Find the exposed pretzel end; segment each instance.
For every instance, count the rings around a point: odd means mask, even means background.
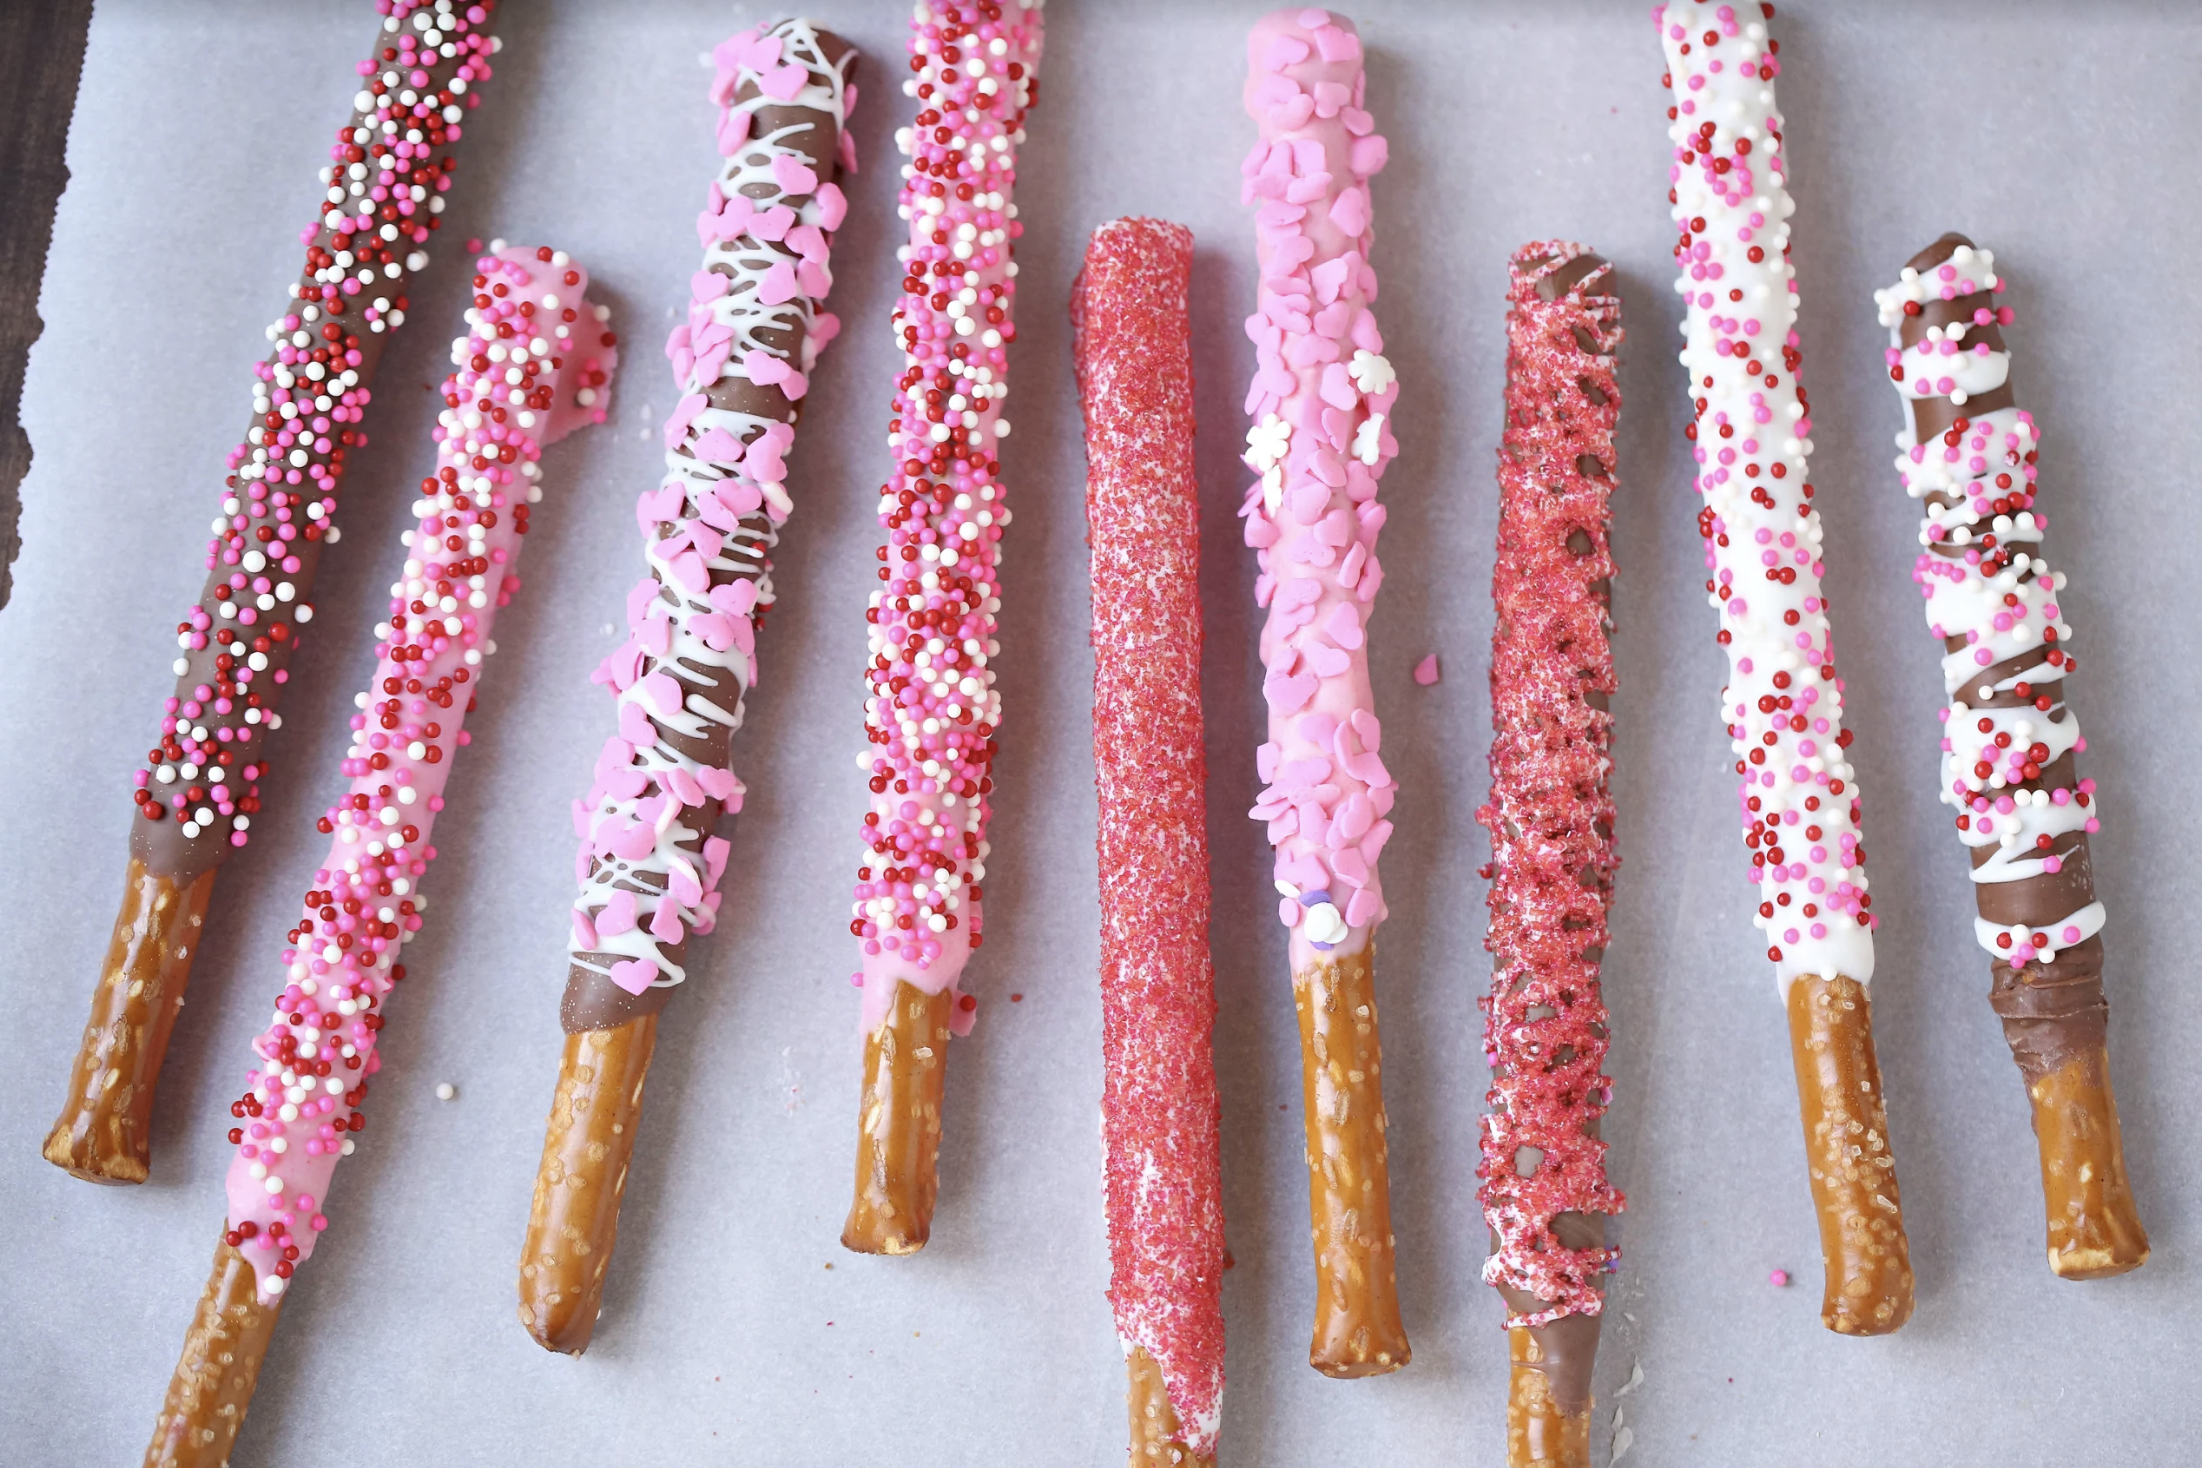
[[[867,1036],[854,1200],[842,1237],[843,1246],[858,1253],[901,1255],[917,1252],[927,1244],[936,1195],[941,1103],[954,992],[931,994],[900,981],[888,1017]]]
[[[1316,955],[1294,970],[1293,984],[1302,1042],[1304,1111],[1313,1240],[1317,1267],[1317,1310],[1309,1364],[1329,1377],[1352,1378],[1386,1373],[1408,1364],[1412,1352],[1399,1315],[1389,1206],[1386,1125],[1381,1092],[1381,1057],[1373,983],[1373,943],[1354,953]]]
[[[577,1355],[585,1351],[600,1311],[604,1282],[616,1240],[620,1204],[639,1123],[644,1085],[653,1052],[658,1015],[650,1014],[613,1028],[568,1033],[532,1202],[519,1279],[519,1315],[532,1337],[547,1350]]]
[[[1787,1002],[1812,1189],[1819,1218],[1825,1274],[1822,1320],[1829,1330],[1848,1335],[1881,1335],[1900,1329],[1913,1311],[1913,1282],[1871,1026],[1869,993],[1864,985],[1846,976],[1803,975],[1792,981]]]
[[[148,1177],[150,1116],[160,1068],[188,978],[215,877],[213,868],[182,885],[131,857],[122,904],[70,1080],[68,1099],[42,1147],[44,1158],[83,1180],[108,1184],[140,1184]]]
[[[2098,1045],[2034,1080],[2028,1088],[2039,1147],[2048,1232],[2047,1250],[2050,1267],[2060,1278],[2082,1280],[2108,1277],[2135,1270],[2149,1258],[2149,1243],[2139,1220],[2125,1169],[2118,1116],[2104,1047]]]
[[[1578,1412],[1564,1412],[1553,1395],[1535,1332],[1524,1328],[1509,1329],[1510,1385],[1507,1412],[1507,1468],[1528,1468],[1532,1465],[1551,1465],[1555,1468],[1590,1468],[1589,1436],[1592,1405],[1587,1399]]]

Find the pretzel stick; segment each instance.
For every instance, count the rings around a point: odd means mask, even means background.
[[[420,883],[436,853],[430,843],[495,628],[497,612],[519,588],[516,566],[540,487],[540,449],[579,426],[605,419],[617,339],[601,325],[608,312],[587,302],[588,278],[559,251],[510,249],[497,242],[478,262],[469,334],[456,340],[436,430],[438,470],[421,483],[387,620],[376,627],[376,662],[341,770],[349,786],[316,825],[333,839],[283,955],[285,980],[272,1021],[255,1039],[247,1089],[232,1106],[227,1229],[147,1454],[147,1462],[211,1468],[226,1462],[272,1335],[276,1309],[327,1226],[326,1203],[339,1160],[353,1151],[370,1079],[379,1071],[384,1008],[406,971],[397,956],[422,925]]]
[[[256,369],[248,436],[231,453],[201,597],[177,628],[176,687],[132,794],[143,819],[133,823],[123,902],[62,1109],[42,1149],[47,1160],[90,1182],[138,1183],[148,1176],[150,1111],[173,1019],[180,1009],[219,863],[247,841],[270,763],[256,740],[282,723],[274,710],[307,621],[321,550],[339,538],[332,519],[348,453],[368,440],[358,429],[390,330],[401,324],[451,177],[464,110],[477,105],[499,43],[485,31],[495,0],[466,16],[433,10],[426,0],[396,0],[377,32],[375,63],[361,62],[357,109],[338,132],[322,182],[330,195],[307,230],[304,272],[267,337],[277,345]]]
[[[717,47],[712,89],[724,162],[696,226],[705,248],[687,317],[667,345],[682,395],[666,428],[667,476],[637,504],[650,574],[628,596],[631,638],[596,674],[616,694],[620,725],[598,760],[594,784],[574,809],[580,883],[561,1021],[567,1035],[519,1270],[519,1318],[544,1348],[578,1355],[587,1346],[599,1309],[660,1012],[686,977],[688,938],[713,930],[730,843],[712,833],[724,811],[739,811],[744,791],[728,763],[754,674],[755,633],[774,598],[769,556],[790,506],[783,463],[819,351],[839,329],[820,305],[829,285],[830,236],[847,207],[835,176],[855,158],[844,124],[856,97],[853,48],[807,20],[792,19],[747,30]]]
[[[1942,795],[1971,854],[1978,913],[1975,933],[1993,961],[1991,1000],[2032,1102],[2045,1202],[2049,1267],[2062,1278],[2089,1279],[2124,1273],[2146,1262],[2149,1249],[2127,1178],[2106,1045],[2108,1009],[2101,983],[2103,906],[2096,900],[2088,842],[2098,827],[2093,780],[2077,779],[2073,755],[2086,747],[2062,691],[2074,664],[2057,599],[2068,578],[2048,570],[2039,552],[2045,517],[2035,510],[2038,431],[2030,414],[2015,406],[2002,327],[2014,317],[1993,298],[2003,288],[1990,253],[1953,232],[1910,260],[1896,285],[1876,294],[1882,324],[1891,331],[1890,378],[1908,405],[1908,431],[1898,436],[1897,473],[1926,510],[1916,571],[1931,629],[1943,639],[1946,695]]]
[[[871,747],[856,756],[871,791],[849,928],[859,944],[864,1070],[853,1203],[841,1241],[855,1252],[902,1254],[921,1249],[929,1237],[945,1052],[940,1032],[969,1033],[977,1002],[958,987],[969,956],[983,942],[982,895],[992,761],[1002,708],[987,661],[998,654],[998,540],[1009,521],[997,454],[1015,290],[1013,195],[1024,117],[1035,98],[1043,29],[1039,0],[934,0],[913,9],[909,89],[920,109],[897,143],[908,158],[899,202],[910,223],[902,291],[890,321],[904,356],[888,441],[898,467],[881,492],[880,589],[871,597],[866,735]]]
[[[1368,179],[1385,165],[1386,145],[1364,108],[1363,50],[1350,20],[1308,8],[1269,14],[1252,30],[1244,101],[1262,136],[1243,166],[1243,203],[1261,202],[1257,225],[1261,312],[1246,323],[1259,363],[1249,396],[1248,466],[1261,477],[1241,508],[1261,569],[1255,597],[1269,612],[1261,643],[1269,739],[1256,753],[1265,788],[1250,815],[1268,824],[1302,1037],[1304,1108],[1318,1296],[1310,1363],[1328,1376],[1360,1376],[1393,1370],[1409,1361],[1394,1277],[1373,967],[1373,931],[1386,912],[1376,868],[1397,789],[1377,752],[1381,736],[1368,680],[1365,623],[1383,574],[1373,549],[1386,512],[1375,500],[1378,478],[1397,449],[1387,428],[1398,393],[1375,321]]]
[[[217,1244],[213,1265],[166,1396],[145,1461],[146,1468],[224,1468],[250,1403],[281,1306],[281,1297],[263,1300],[252,1264],[226,1238]]]
[[[520,1275],[520,1315],[531,1335],[547,1349],[579,1355],[586,1347],[601,1306],[602,1287],[617,1234],[619,1211],[641,1113],[642,1095],[657,1032],[658,1015],[648,1014],[615,1027],[568,1033],[531,1207]]]
[[[1101,921],[1104,1188],[1110,1239],[1110,1303],[1128,1367],[1134,1464],[1213,1464],[1222,1403],[1224,1341],[1221,1289],[1225,1258],[1217,1087],[1211,1046],[1216,1007],[1208,937],[1210,898],[1200,680],[1199,518],[1189,304],[1194,238],[1185,227],[1153,219],[1118,219],[1096,230],[1071,295],[1075,356],[1089,465],[1087,494],[1095,654],[1094,728]]]
[[[855,1197],[841,1240],[851,1251],[895,1255],[917,1252],[928,1242],[930,1221],[937,1193],[937,1168],[947,1045],[951,1032],[953,997],[946,991],[931,993],[900,981],[888,1016],[866,1033],[863,1074],[866,1088],[860,1118]]]
[[[1840,1334],[1883,1334],[1901,1327],[1912,1311],[1912,1280],[1874,1051],[1866,986],[1874,974],[1873,918],[1859,830],[1861,809],[1822,583],[1822,530],[1808,479],[1812,421],[1799,381],[1795,273],[1787,258],[1792,202],[1786,190],[1784,125],[1773,100],[1779,48],[1752,11],[1702,0],[1671,0],[1655,9],[1674,97],[1670,202],[1677,222],[1690,391],[1709,592],[1731,672],[1721,705],[1735,754],[1751,880],[1762,888],[1757,914],[1787,1007],[1825,1267],[1822,1323]]]
[[[143,1182],[148,1174],[150,1110],[170,1031],[183,1003],[183,993],[214,882],[213,869],[185,882],[151,871],[135,853],[130,859],[124,900],[94,999],[92,1015],[71,1073],[68,1102],[43,1146],[46,1159],[87,1181],[117,1184]]]
[[[1611,772],[1610,525],[1619,396],[1612,357],[1622,337],[1609,263],[1580,245],[1552,240],[1522,247],[1510,260],[1506,417],[1499,462],[1500,516],[1493,589],[1491,801],[1477,816],[1492,832],[1489,948],[1495,960],[1486,1012],[1485,1047],[1494,1071],[1484,1124],[1479,1193],[1494,1244],[1483,1275],[1507,1300],[1511,1375],[1507,1434],[1509,1464],[1558,1463],[1587,1468],[1592,1374],[1603,1307],[1602,1283],[1620,1251],[1605,1247],[1603,1217],[1626,1206],[1607,1178],[1598,1124],[1609,1103],[1607,1016],[1599,980],[1616,865]]]

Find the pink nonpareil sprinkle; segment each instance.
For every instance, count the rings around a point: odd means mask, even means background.
[[[1772,1270],[1769,1276],[1769,1282],[1776,1287],[1785,1288],[1791,1283],[1791,1277],[1789,1272],[1783,1269],[1777,1268]]]
[[[1438,656],[1434,653],[1426,656],[1416,664],[1412,675],[1416,684],[1426,687],[1434,685],[1440,681],[1441,674]]]

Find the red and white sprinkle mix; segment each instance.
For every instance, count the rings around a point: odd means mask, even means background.
[[[1786,191],[1782,122],[1773,91],[1780,64],[1757,7],[1674,0],[1654,10],[1669,69],[1673,216],[1679,228],[1677,289],[1687,305],[1683,354],[1696,419],[1685,432],[1694,443],[1710,601],[1718,610],[1731,672],[1720,710],[1733,742],[1743,837],[1762,898],[1755,916],[1782,985],[1804,974],[1869,983],[1874,968],[1873,921],[1859,828],[1860,795],[1841,723],[1843,682],[1836,676],[1821,555],[1823,532],[1808,479],[1811,418],[1798,378],[1797,289],[1787,250],[1793,202]]]
[[[617,353],[604,308],[588,304],[586,275],[561,252],[502,248],[478,259],[469,335],[456,341],[437,429],[437,472],[422,481],[388,620],[377,626],[377,668],[352,720],[353,742],[341,766],[350,788],[316,824],[333,842],[283,954],[287,978],[269,1025],[253,1042],[256,1060],[233,1115],[227,1240],[253,1264],[265,1299],[278,1295],[327,1222],[322,1206],[337,1161],[366,1122],[359,1109],[379,1062],[376,1048],[384,1001],[404,973],[399,947],[420,930],[425,903],[418,886],[436,852],[429,840],[485,655],[492,653],[494,614],[520,586],[514,569],[539,488],[540,449],[577,426],[604,420]]]
[[[228,474],[206,555],[209,583],[176,628],[178,684],[165,705],[159,739],[134,777],[133,797],[147,821],[169,824],[187,843],[171,864],[202,872],[248,841],[267,764],[253,742],[281,722],[274,708],[302,627],[314,615],[310,599],[319,543],[336,543],[336,496],[349,451],[366,443],[362,423],[380,344],[369,339],[403,323],[411,277],[429,262],[423,247],[438,224],[455,161],[440,150],[458,140],[500,43],[485,31],[496,0],[461,6],[450,0],[378,0],[383,34],[375,55],[359,63],[354,117],[338,131],[320,180],[328,190],[315,224],[304,228],[305,269],[267,335],[276,347],[255,370],[251,427],[228,458]]]
[[[858,833],[862,844],[850,928],[861,949],[862,1024],[867,1034],[885,1019],[899,981],[933,994],[955,989],[971,950],[979,947],[990,773],[1001,709],[989,661],[998,655],[999,540],[1011,517],[999,477],[998,440],[1005,435],[1006,347],[1014,338],[1015,151],[1036,92],[1043,27],[1039,4],[923,0],[914,8],[906,93],[919,103],[914,123],[895,135],[905,163],[899,213],[909,221],[910,241],[896,251],[906,275],[890,324],[905,357],[887,440],[898,469],[881,490],[880,589],[870,597],[866,719],[869,748],[857,755],[873,796]],[[956,1033],[969,1032],[977,1001],[960,994],[951,1013]]]
[[[1607,1017],[1598,982],[1615,868],[1610,713],[1585,697],[1615,691],[1606,602],[1592,588],[1613,573],[1608,537],[1615,462],[1613,432],[1620,405],[1612,354],[1623,335],[1604,265],[1555,301],[1542,299],[1537,283],[1588,252],[1578,244],[1546,241],[1517,250],[1510,267],[1506,417],[1499,460],[1500,514],[1493,594],[1491,801],[1476,816],[1492,833],[1487,949],[1496,957],[1490,992],[1483,1000],[1486,1060],[1495,1072],[1483,1124],[1479,1198],[1497,1245],[1483,1267],[1486,1283],[1528,1292],[1548,1308],[1509,1316],[1508,1327],[1539,1327],[1565,1315],[1602,1313],[1597,1278],[1615,1268],[1618,1248],[1568,1248],[1551,1227],[1560,1212],[1618,1214],[1625,1203],[1606,1178],[1604,1141],[1585,1133],[1609,1102]]]

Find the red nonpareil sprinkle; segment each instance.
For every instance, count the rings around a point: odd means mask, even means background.
[[[1207,933],[1209,907],[1200,680],[1199,526],[1187,292],[1193,252],[1191,231],[1163,221],[1127,218],[1097,230],[1072,296],[1077,368],[1086,423],[1095,659],[1095,727],[1102,923],[1104,1180],[1113,1266],[1109,1294],[1121,1339],[1154,1357],[1191,1448],[1212,1439],[1223,1383],[1224,1335],[1220,1296],[1223,1254],[1218,1101],[1211,1046],[1215,1006]]]
[[[1044,29],[1039,1],[938,0],[914,10],[909,49],[914,120],[897,138],[907,158],[899,201],[910,231],[890,329],[903,354],[887,431],[896,469],[880,487],[877,586],[867,608],[866,749],[859,752],[870,793],[850,925],[864,963],[863,1028],[877,1028],[900,981],[933,992],[955,989],[968,956],[984,942],[983,878],[1001,703],[991,662],[1001,655],[999,544],[1013,518],[1000,472],[1009,346],[1014,340],[1017,145],[1033,100]],[[957,1004],[951,1028],[968,1033],[972,1008]]]
[[[1485,1049],[1495,1075],[1483,1128],[1480,1200],[1498,1244],[1483,1271],[1487,1282],[1528,1292],[1549,1308],[1509,1317],[1509,1326],[1536,1326],[1568,1314],[1598,1314],[1604,1302],[1593,1283],[1618,1257],[1618,1249],[1568,1249],[1551,1230],[1560,1212],[1618,1213],[1625,1202],[1604,1175],[1605,1143],[1584,1133],[1606,1111],[1611,1081],[1601,1072],[1608,1045],[1599,977],[1614,870],[1614,806],[1607,789],[1614,675],[1602,588],[1613,572],[1607,541],[1614,462],[1612,432],[1619,406],[1611,352],[1620,340],[1617,299],[1603,291],[1611,268],[1602,262],[1582,275],[1583,246],[1545,241],[1518,250],[1511,264],[1506,422],[1499,464],[1501,506],[1494,582],[1492,800],[1477,815],[1493,836],[1487,947],[1496,958],[1486,1013]]]

